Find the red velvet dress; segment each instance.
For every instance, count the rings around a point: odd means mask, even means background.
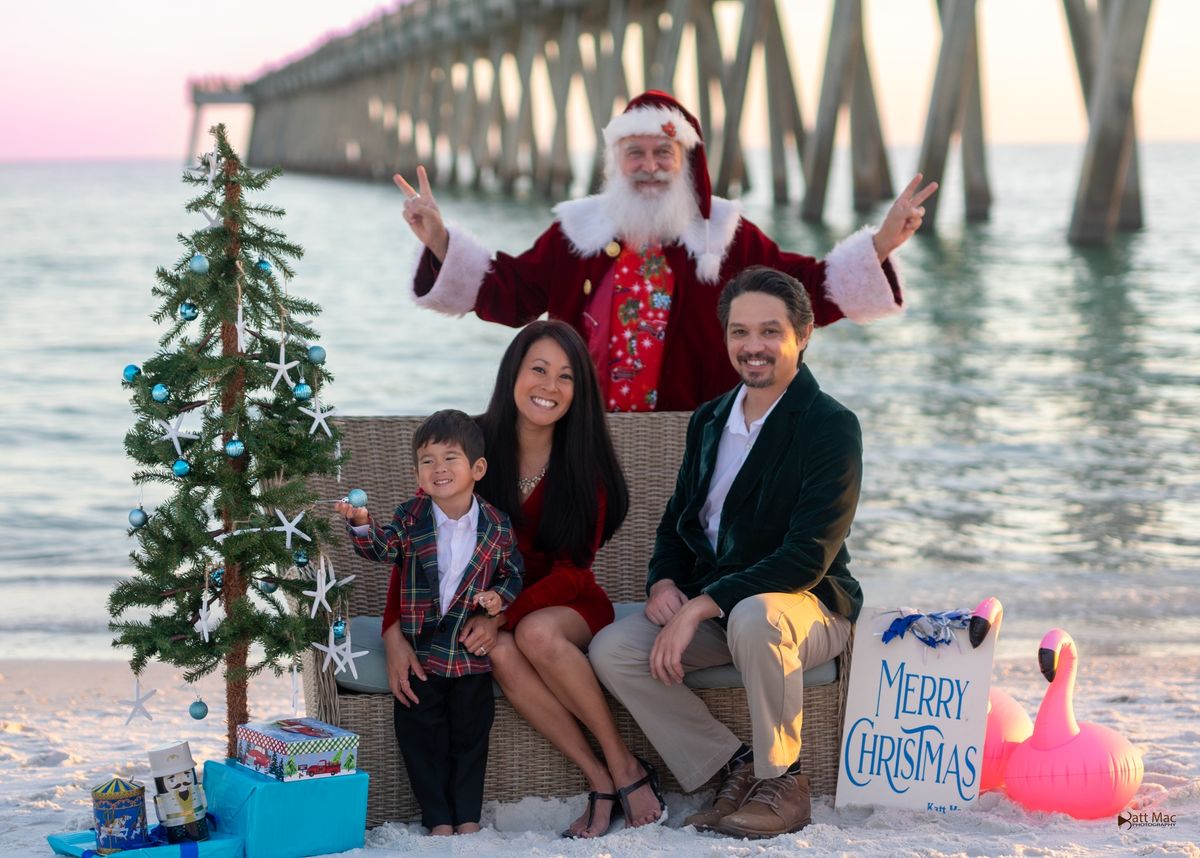
[[[506,628],[512,632],[524,616],[540,609],[555,606],[567,606],[582,615],[593,635],[614,620],[614,610],[610,599],[596,581],[591,569],[578,567],[567,558],[553,559],[543,552],[535,549],[534,544],[546,495],[544,478],[522,505],[523,523],[515,528],[519,547],[524,561],[523,589],[506,611]],[[606,513],[605,495],[601,491],[599,498],[595,548],[598,548]]]

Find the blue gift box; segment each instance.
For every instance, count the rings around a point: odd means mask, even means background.
[[[362,771],[337,777],[308,779],[303,781],[283,782],[248,769],[231,760],[223,762],[209,760],[204,764],[204,782],[209,810],[220,818],[222,829],[239,836],[244,842],[245,858],[295,858],[341,852],[362,847],[365,839],[367,798],[369,775]]]
[[[167,844],[135,849],[124,850],[114,854],[122,858],[217,858],[244,858],[243,839],[233,834],[210,830],[210,839],[194,843]],[[96,856],[96,835],[94,830],[51,835],[46,838],[55,854],[80,858]]]

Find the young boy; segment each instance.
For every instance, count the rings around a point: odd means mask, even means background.
[[[509,517],[474,494],[475,483],[486,473],[483,435],[475,422],[462,411],[446,410],[433,414],[418,427],[412,444],[420,492],[396,509],[392,522],[381,528],[364,509],[341,502],[335,508],[345,516],[356,553],[368,559],[393,563],[382,627],[391,688],[395,697],[394,726],[413,790],[422,810],[422,822],[434,835],[478,832],[489,735],[494,716],[491,668],[484,646],[468,652],[463,643],[468,617],[479,607],[494,615],[515,598],[521,589],[522,561]]]

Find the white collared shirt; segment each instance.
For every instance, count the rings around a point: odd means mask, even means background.
[[[743,384],[738,391],[719,442],[717,457],[706,501],[699,514],[700,522],[711,545],[716,553],[718,536],[723,508],[731,486],[758,438],[762,426],[786,392],[786,388],[761,417],[747,427],[743,408],[748,388]]]
[[[478,500],[473,497],[469,511],[459,519],[450,519],[434,501],[432,505],[435,521],[439,579],[439,606],[442,616],[447,612],[462,581],[466,569],[476,547],[479,510]]]

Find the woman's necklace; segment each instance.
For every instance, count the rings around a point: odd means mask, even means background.
[[[536,475],[528,478],[518,478],[518,487],[522,495],[527,496],[532,493],[546,473],[547,467],[545,464]]]

